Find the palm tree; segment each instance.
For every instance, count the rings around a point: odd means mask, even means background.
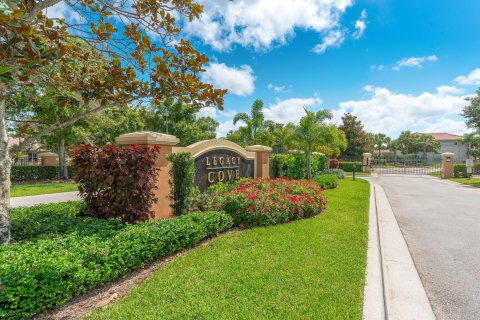
[[[470,133],[464,134],[463,141],[467,148],[467,156],[471,157],[475,157],[478,155],[478,151],[480,144],[480,136],[479,132],[472,132],[474,133]]]
[[[435,140],[433,136],[432,135],[424,134],[418,134],[416,135],[415,136],[415,142],[422,151],[423,155],[422,160],[426,163],[426,157],[427,152],[435,152],[439,150],[440,146],[439,142]]]
[[[263,109],[263,101],[257,98],[253,103],[251,109],[251,114],[243,113],[239,113],[234,116],[233,120],[233,124],[236,125],[240,121],[244,122],[246,126],[242,126],[239,130],[239,132],[243,139],[246,145],[258,144],[261,137],[261,134],[265,127]]]
[[[381,156],[381,152],[383,148],[388,146],[391,140],[389,137],[382,133],[377,133],[379,134],[374,134],[373,137],[374,144],[378,151],[378,157],[380,160]]]
[[[327,124],[325,121],[333,118],[333,114],[328,110],[321,110],[317,112],[312,112],[305,109],[306,115],[302,117],[298,126],[296,126],[295,135],[297,145],[306,153],[306,174],[308,179],[312,179],[311,164],[312,152],[317,150],[323,146],[327,146],[333,149],[346,149],[346,141],[345,134],[335,126]]]

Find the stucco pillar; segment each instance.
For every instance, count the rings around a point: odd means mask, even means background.
[[[363,173],[371,173],[371,168],[372,154],[370,153],[363,153],[363,164],[362,169]]]
[[[442,164],[441,177],[442,179],[446,179],[453,178],[454,176],[454,169],[453,171],[454,163],[454,153],[448,152],[441,154],[442,160]]]
[[[246,150],[251,152],[255,152],[256,154],[256,174],[255,178],[260,177],[268,177],[270,176],[269,171],[270,167],[269,160],[269,155],[272,150],[272,148],[266,146],[258,145],[252,145],[254,146],[250,146],[246,147]]]
[[[116,140],[117,143],[126,146],[135,144],[147,146],[154,146],[156,145],[160,147],[159,154],[156,163],[158,169],[156,183],[157,189],[153,191],[158,199],[156,203],[153,203],[151,210],[155,213],[154,220],[158,220],[162,218],[168,218],[173,216],[173,210],[171,206],[171,199],[169,198],[171,191],[171,187],[169,183],[170,177],[169,175],[171,166],[171,162],[166,159],[166,155],[172,153],[172,147],[179,143],[179,139],[174,136],[155,132],[146,131],[120,135]]]
[[[41,158],[41,165],[44,166],[58,166],[58,156],[56,153],[50,152],[45,152],[37,155],[37,156]]]

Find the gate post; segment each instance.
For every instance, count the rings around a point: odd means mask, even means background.
[[[57,166],[58,164],[58,154],[50,152],[44,152],[37,155],[41,158],[41,165],[44,166]]]
[[[269,155],[272,150],[272,148],[266,146],[258,145],[252,145],[254,146],[250,146],[246,147],[246,150],[251,152],[255,152],[256,154],[256,173],[255,178],[265,177],[269,177],[270,176],[269,171],[270,167],[269,160]]]
[[[370,153],[363,153],[363,161],[362,172],[365,173],[371,173],[371,168],[372,154]]]
[[[169,175],[171,166],[171,162],[166,159],[166,155],[172,153],[173,146],[179,143],[179,139],[175,136],[154,132],[147,131],[143,132],[137,132],[126,134],[122,134],[115,139],[118,144],[127,146],[137,144],[137,145],[150,146],[158,145],[160,147],[159,154],[156,161],[156,165],[158,169],[156,183],[157,189],[153,191],[158,200],[153,204],[151,209],[155,215],[154,220],[158,220],[162,218],[168,218],[173,216],[173,209],[171,206],[172,201],[169,197],[171,189],[170,182],[169,184],[170,177]]]
[[[454,169],[453,171],[454,163],[454,153],[449,152],[441,153],[442,161],[441,177],[442,179],[446,179],[453,178],[454,176]]]

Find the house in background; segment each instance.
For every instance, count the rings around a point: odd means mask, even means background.
[[[427,153],[427,161],[430,163],[441,162],[441,153],[450,152],[454,154],[454,161],[457,163],[464,163],[467,158],[467,146],[463,142],[463,136],[447,133],[425,133],[434,137],[434,139],[440,143],[440,150],[436,153],[431,152]]]

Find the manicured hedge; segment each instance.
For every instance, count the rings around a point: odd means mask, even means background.
[[[353,165],[356,165],[356,172],[361,172],[362,170],[362,162],[348,162],[340,161],[339,168],[346,172],[353,172]]]
[[[343,179],[345,178],[345,174],[343,170],[341,169],[327,169],[320,172],[320,177],[321,175],[325,175],[334,174],[339,179]]]
[[[306,158],[305,154],[276,154],[271,156],[270,161],[270,177],[275,178],[285,177],[291,179],[304,179],[306,176]],[[312,176],[316,176],[323,170],[327,169],[327,165],[328,161],[327,157],[320,155],[312,155]]]
[[[454,164],[453,171],[454,169],[454,177],[458,178],[462,178],[467,176],[466,164]],[[473,172],[479,172],[480,170],[480,164],[476,163],[475,163],[473,168]]]
[[[44,180],[57,179],[59,176],[59,171],[58,167],[54,166],[12,166],[11,175],[11,181],[14,182],[31,181],[40,180]],[[68,168],[69,176],[71,177],[75,175],[75,170],[69,166]]]
[[[124,276],[128,272],[139,268],[147,263],[198,243],[202,239],[231,227],[233,223],[232,217],[220,212],[194,213],[156,222],[131,225],[122,224],[117,221],[96,219],[92,217],[80,217],[79,213],[83,206],[77,202],[12,209],[13,236],[19,241],[8,246],[0,246],[0,319],[27,319],[38,313],[58,306],[75,296],[114,279]]]
[[[326,175],[321,175],[313,178],[313,181],[323,188],[324,189],[333,189],[337,187],[338,185],[338,179],[337,175],[333,174],[324,174]]]

